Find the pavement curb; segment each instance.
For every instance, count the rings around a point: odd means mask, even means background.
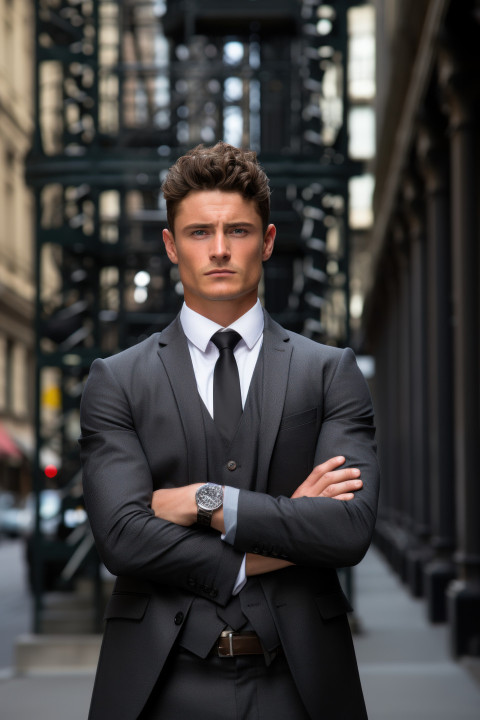
[[[17,637],[15,648],[15,674],[21,675],[82,672],[94,672],[98,662],[102,635],[46,635],[24,634]]]

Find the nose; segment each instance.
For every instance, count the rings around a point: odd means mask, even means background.
[[[227,237],[222,229],[220,229],[213,235],[210,247],[210,257],[213,259],[228,259],[230,256],[230,244]]]

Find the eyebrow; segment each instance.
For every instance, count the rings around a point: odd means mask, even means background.
[[[183,227],[182,230],[187,230],[208,228],[213,227],[215,223],[205,223],[199,222],[197,223],[192,223]],[[241,226],[252,228],[250,227],[255,227],[255,224],[247,221],[238,220],[240,221],[235,221],[223,224],[225,228]]]

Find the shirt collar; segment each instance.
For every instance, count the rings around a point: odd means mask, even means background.
[[[180,319],[184,332],[190,342],[203,352],[205,352],[209,341],[213,334],[219,330],[223,329],[222,326],[192,310],[184,303],[181,310]],[[264,315],[260,301],[257,299],[256,304],[227,328],[238,332],[250,350],[254,347],[263,332],[264,326]]]

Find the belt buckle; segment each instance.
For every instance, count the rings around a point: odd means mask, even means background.
[[[230,631],[226,630],[228,631],[223,631],[220,636],[221,638],[225,637],[229,639],[229,652],[226,654],[220,654],[220,652],[218,649],[218,656],[221,657],[234,657],[233,640],[234,635],[236,634],[235,632],[230,630]]]

